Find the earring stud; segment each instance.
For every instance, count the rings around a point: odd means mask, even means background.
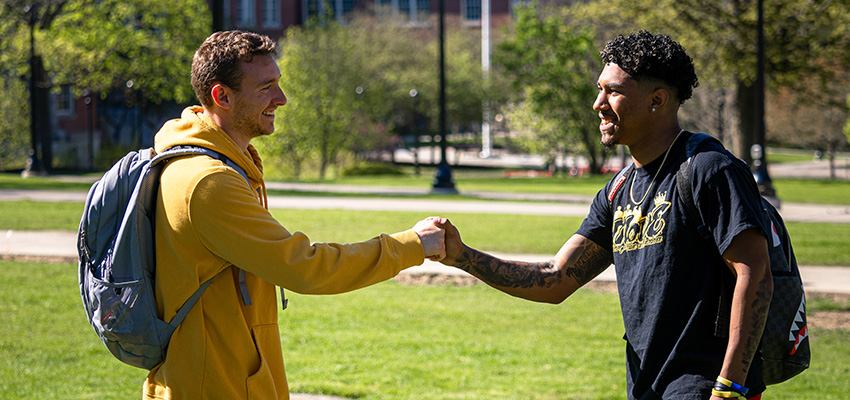
[[[652,110],[650,111],[655,112],[656,110],[656,108],[654,107],[650,109]]]

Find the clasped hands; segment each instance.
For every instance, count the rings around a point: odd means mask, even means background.
[[[458,256],[463,247],[458,231],[451,223],[448,219],[440,217],[429,217],[416,223],[412,229],[419,235],[424,251],[425,257],[433,261],[439,261],[447,264]]]

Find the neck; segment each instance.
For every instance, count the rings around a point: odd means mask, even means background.
[[[248,144],[250,139],[238,134],[234,128],[230,119],[226,116],[208,109],[205,106],[204,110],[204,114],[209,118],[217,125],[236,143],[238,147],[244,151],[247,151]]]
[[[652,162],[665,154],[671,147],[673,143],[683,130],[677,125],[662,129],[655,133],[651,134],[644,140],[639,143],[629,146],[630,153],[634,162],[637,167],[641,167]]]

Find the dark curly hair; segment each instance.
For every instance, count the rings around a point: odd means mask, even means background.
[[[654,35],[644,30],[626,36],[620,35],[608,43],[600,53],[602,60],[605,64],[611,63],[615,64],[637,81],[641,81],[649,79],[661,81],[675,89],[680,105],[692,96],[693,89],[699,85],[698,79],[695,72],[692,58],[687,55],[683,47],[668,36],[659,34]]]
[[[192,64],[191,81],[195,93],[202,105],[210,107],[213,103],[210,91],[215,84],[220,83],[237,91],[240,90],[240,83],[243,77],[239,62],[251,62],[254,56],[277,55],[277,46],[269,37],[255,33],[233,30],[234,31],[218,32],[214,33],[208,37],[195,53]]]

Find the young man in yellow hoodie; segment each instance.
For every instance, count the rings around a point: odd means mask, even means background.
[[[280,342],[275,285],[300,293],[332,294],[350,291],[389,279],[405,268],[421,264],[426,256],[437,260],[445,256],[441,218],[431,218],[418,222],[412,229],[391,235],[383,234],[365,242],[350,244],[313,243],[301,232],[290,233],[268,213],[260,156],[248,142],[256,137],[273,133],[274,111],[287,102],[279,86],[280,72],[274,58],[276,47],[269,37],[238,31],[213,33],[197,50],[192,64],[192,85],[202,105],[185,109],[180,119],[168,121],[156,135],[155,149],[159,152],[177,145],[203,146],[223,154],[244,169],[249,181],[223,162],[204,155],[190,156],[173,160],[163,169],[156,213],[156,296],[160,316],[168,322],[188,297],[206,280],[216,277],[171,338],[165,362],[151,370],[144,384],[145,399],[289,399]],[[246,286],[250,301],[242,297],[242,287]],[[240,269],[244,271],[244,286],[240,281]]]

